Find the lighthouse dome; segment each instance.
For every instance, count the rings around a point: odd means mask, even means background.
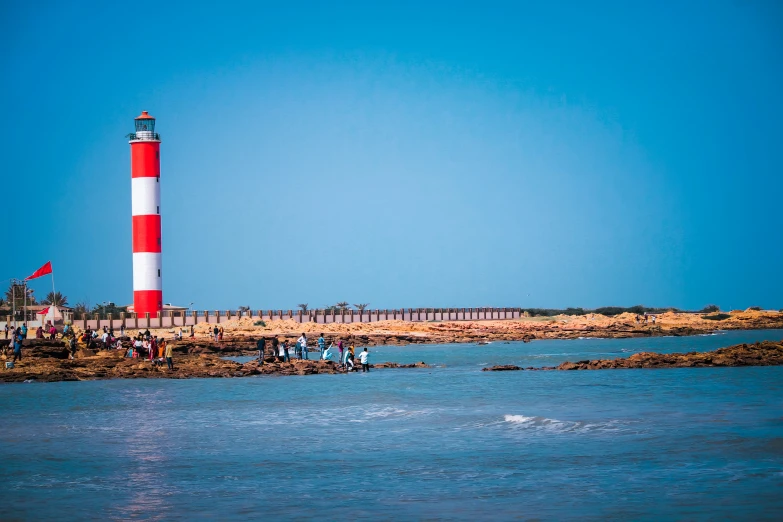
[[[155,118],[146,111],[142,111],[141,115],[135,118],[135,140],[155,140],[159,139],[155,133]]]

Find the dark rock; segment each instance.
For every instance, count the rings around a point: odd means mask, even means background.
[[[519,366],[511,365],[497,365],[499,366],[486,367],[481,370],[484,371],[521,371],[525,369]]]
[[[665,354],[650,352],[645,352],[634,354],[627,358],[571,362],[564,362],[557,367],[558,370],[587,370],[629,368],[663,368],[686,367],[722,367],[783,365],[783,342],[772,342],[767,341],[750,345],[744,344],[721,348],[711,352],[697,352]]]

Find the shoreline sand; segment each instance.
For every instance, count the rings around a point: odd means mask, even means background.
[[[574,339],[582,337],[605,338],[618,338],[701,335],[723,330],[773,329],[783,328],[783,312],[746,310],[728,312],[723,320],[711,320],[716,314],[669,312],[656,315],[656,322],[637,323],[635,314],[625,313],[611,317],[595,314],[577,316],[527,317],[511,320],[411,322],[397,320],[366,323],[329,324],[301,323],[292,320],[272,321],[263,326],[257,325],[250,319],[231,320],[220,324],[224,331],[224,343],[239,342],[262,337],[294,341],[304,332],[313,343],[322,332],[327,342],[341,340],[354,342],[358,346],[452,343],[470,343],[486,341],[529,341],[537,339]],[[201,323],[195,326],[195,341],[200,342],[210,339],[214,324]],[[153,335],[171,338],[179,328],[150,330]],[[184,342],[188,341],[189,329],[183,329],[185,336]],[[138,330],[129,330],[127,335],[132,335]]]

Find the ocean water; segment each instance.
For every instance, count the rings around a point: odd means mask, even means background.
[[[376,370],[366,374],[224,379],[99,381],[0,385],[0,518],[33,519],[465,519],[711,519],[780,520],[783,509],[783,367],[588,371],[578,372],[480,372],[482,366],[500,364],[539,366],[586,359],[625,356],[641,351],[703,351],[742,342],[783,339],[783,329],[682,338],[553,341],[371,348],[372,361],[429,362],[433,369]]]

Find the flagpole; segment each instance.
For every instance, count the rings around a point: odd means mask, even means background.
[[[11,290],[12,288],[12,303],[14,326],[14,331],[17,327],[16,308],[15,296],[16,280],[12,279]]]
[[[52,301],[51,306],[56,306],[55,303],[56,298],[55,285],[54,281],[53,270],[51,274],[52,282],[52,286],[53,290],[52,297]],[[50,310],[52,318],[51,322],[53,326],[55,323],[56,317],[53,309],[50,308]]]

